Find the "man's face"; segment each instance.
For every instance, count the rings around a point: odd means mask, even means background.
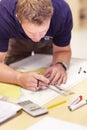
[[[41,39],[42,38],[45,36],[49,28],[50,24],[50,20],[46,21],[44,24],[40,25],[38,25],[30,23],[26,20],[24,20],[22,24],[21,24],[23,29],[26,34],[31,40],[35,42],[39,42]]]

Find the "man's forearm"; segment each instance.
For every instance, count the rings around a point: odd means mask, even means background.
[[[68,65],[66,66],[69,66],[72,52],[71,53],[71,49],[70,46],[64,47],[58,47],[54,45],[53,58],[53,64],[56,64],[58,62],[64,62],[64,63]]]
[[[61,65],[65,70],[66,72],[68,68],[69,68],[71,56],[71,53],[63,53],[61,54],[57,54],[60,55],[56,58],[54,59],[56,59],[53,64],[56,65]],[[56,57],[56,56],[55,55],[55,57]]]
[[[71,57],[71,52],[57,52],[59,53],[55,53],[53,56],[53,64],[56,64],[58,62],[64,62],[68,65],[69,65]]]
[[[8,52],[0,52],[0,62],[3,62],[7,53]]]
[[[17,84],[17,77],[19,73],[20,72],[18,72],[14,70],[8,66],[2,63],[0,63],[0,82],[6,83]]]

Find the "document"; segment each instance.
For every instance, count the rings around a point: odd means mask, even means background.
[[[50,85],[48,88],[40,91],[34,92],[28,90],[22,89],[21,90],[22,94],[20,95],[25,95],[25,97],[21,97],[20,99],[21,101],[24,100],[28,100],[28,99],[35,103],[39,105],[43,105],[45,104],[54,98],[64,93],[65,95],[72,94],[74,93],[70,91],[70,88],[74,87],[76,85],[82,81],[83,80],[87,78],[87,60],[76,59],[72,58],[71,60],[69,69],[67,71],[67,80],[66,84],[62,84],[61,86],[58,86],[63,90],[65,91],[60,91],[56,88],[55,87],[55,86]],[[52,64],[52,55],[36,54],[34,56],[28,57],[22,60],[17,62],[10,65],[12,68],[17,69],[17,70],[22,72],[31,71],[40,72],[40,73],[42,72]],[[55,88],[55,92],[54,90]],[[67,93],[68,92],[70,93]]]
[[[0,123],[2,123],[8,119],[16,115],[16,114],[23,108],[18,105],[7,102],[3,101],[0,101]]]
[[[87,130],[87,126],[84,126],[72,123],[65,121],[59,120],[55,118],[51,117],[46,117],[42,119],[33,125],[26,129],[27,130],[47,130],[45,129],[51,130],[49,129],[54,130],[66,130],[64,129],[69,130]]]
[[[19,71],[23,72],[30,71],[42,71],[42,72],[46,70],[52,63],[52,55],[45,55],[35,54],[34,56],[28,57],[22,60],[12,64],[9,66],[11,67],[18,70]],[[78,83],[87,78],[87,60],[76,59],[72,58],[71,60],[69,69],[67,70],[67,74],[68,76],[66,84],[62,84],[61,87],[65,89],[68,89],[72,87],[73,86],[74,86]]]
[[[65,91],[60,91],[54,86],[50,85],[50,87],[46,88],[46,89],[35,92],[30,91],[16,85],[0,83],[0,95],[3,96],[8,97],[10,99],[15,98],[17,102],[25,101],[26,100],[30,100],[35,103],[42,106],[50,101],[56,97],[63,93],[63,94],[67,95],[69,94],[73,94],[73,92],[69,89],[71,88],[75,86],[75,85],[79,83],[83,80],[87,78],[87,60],[83,60],[77,59],[72,58],[71,60],[69,69],[67,71],[67,80],[66,84],[62,84],[60,87],[60,88]],[[20,61],[14,63],[9,66],[19,71],[25,72],[28,71],[42,72],[52,64],[52,56],[50,55],[45,55],[35,54],[34,56],[28,57]],[[55,88],[55,92],[54,90]]]
[[[42,68],[45,69],[49,67],[52,63],[52,55],[37,54],[33,55],[35,56],[30,56],[26,58],[24,58],[24,59],[19,61],[12,64],[10,64],[10,68],[11,67],[18,70],[19,71],[23,72],[32,71],[42,70]]]

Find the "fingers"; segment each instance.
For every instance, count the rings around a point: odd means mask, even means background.
[[[51,80],[51,84],[56,84],[61,85],[63,82],[63,84],[66,83],[67,77],[66,73],[61,73],[63,74],[56,73],[54,76],[53,80]]]
[[[21,85],[25,87],[24,88],[32,91],[36,91],[42,89],[43,87],[48,85],[49,81],[50,80],[45,77],[45,76],[35,73],[29,73],[27,76],[26,74],[27,78],[25,78],[25,80],[26,81],[22,80],[23,81],[23,85]]]
[[[43,83],[48,84],[50,82],[48,78],[40,74],[38,74],[35,78]]]
[[[41,87],[39,84],[39,80],[36,80],[36,82],[32,82],[27,85],[28,86],[25,85],[24,89],[25,88],[32,91],[38,91]]]
[[[65,84],[67,79],[67,75],[66,71],[62,68],[60,68],[53,66],[55,67],[52,67],[46,71],[45,76],[48,77],[49,81],[50,79],[50,84],[55,85],[53,84],[57,84],[59,87],[62,83]]]
[[[67,75],[65,70],[63,69],[59,70],[61,69],[58,69],[58,67],[53,67],[49,68],[45,74],[46,75],[43,75],[35,73],[32,72],[31,74],[31,72],[22,74],[21,75],[19,78],[20,84],[18,84],[24,87],[24,88],[32,91],[37,91],[41,89],[42,89],[50,84],[55,85],[53,84],[62,85],[60,84],[65,83],[67,79]]]

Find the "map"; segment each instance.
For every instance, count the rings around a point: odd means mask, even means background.
[[[2,83],[0,83],[0,94],[1,96],[5,96],[10,98],[14,98],[18,99],[22,96],[20,87],[15,85],[8,84]]]
[[[71,60],[69,69],[67,71],[67,80],[66,84],[63,84],[59,87],[61,87],[61,89],[60,91],[57,87],[50,85],[44,89],[36,92],[33,92],[29,90],[27,90],[20,86],[10,84],[0,83],[0,98],[1,100],[5,100],[18,103],[19,102],[26,100],[30,100],[39,105],[43,105],[47,103],[51,100],[60,95],[61,94],[63,94],[64,98],[69,94],[73,94],[74,93],[70,91],[70,88],[74,86],[83,80],[87,78],[87,61],[85,60],[76,59],[72,58]],[[12,68],[17,70],[18,71],[25,72],[32,71],[37,72],[42,74],[51,64],[52,60],[52,56],[47,55],[43,55],[35,54],[37,55],[26,58],[25,59],[10,65]]]

